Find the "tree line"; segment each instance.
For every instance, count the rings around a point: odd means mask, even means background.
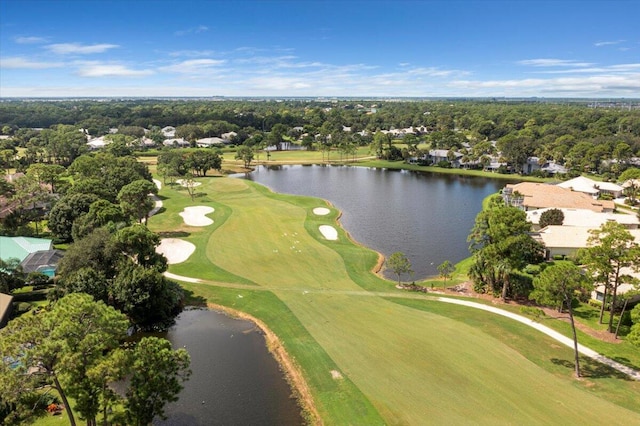
[[[225,133],[235,132],[230,141],[235,145],[263,148],[284,141],[293,141],[309,149],[316,149],[328,153],[338,149],[344,157],[356,146],[372,144],[372,149],[380,158],[399,160],[416,154],[418,144],[427,143],[433,149],[455,150],[464,154],[465,160],[482,161],[499,151],[518,173],[524,160],[535,155],[541,162],[554,161],[564,165],[574,173],[597,173],[613,179],[626,169],[633,158],[640,157],[640,109],[596,108],[587,102],[566,104],[549,102],[425,101],[401,102],[379,101],[286,101],[278,102],[137,100],[127,101],[93,102],[89,101],[29,102],[12,101],[0,103],[0,129],[12,139],[2,142],[2,151],[23,148],[25,167],[32,162],[53,162],[67,165],[85,149],[81,128],[93,136],[107,135],[111,129],[117,128],[120,141],[128,143],[144,134],[160,143],[163,138],[160,129],[167,125],[176,126],[176,136],[192,142],[201,137],[220,136]],[[377,132],[411,127],[415,130],[394,141],[406,146],[397,148],[391,140],[373,140]],[[0,159],[12,158],[11,153],[7,152]]]

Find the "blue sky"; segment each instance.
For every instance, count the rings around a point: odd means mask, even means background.
[[[268,1],[38,0],[0,0],[0,97],[121,96],[393,96],[621,97],[640,98],[640,0],[615,1],[534,1],[524,0],[428,1]]]

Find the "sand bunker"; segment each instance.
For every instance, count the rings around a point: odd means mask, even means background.
[[[332,379],[337,380],[343,379],[343,377],[341,373],[339,371],[335,370],[331,370],[330,374],[331,372]]]
[[[338,239],[338,235],[337,231],[333,226],[327,225],[320,225],[319,229],[323,236],[328,240],[336,240]]]
[[[177,183],[182,186],[187,186],[186,182],[182,179],[177,179],[176,182]],[[201,184],[201,182],[192,182],[192,187],[200,186]]]
[[[167,259],[167,264],[177,264],[186,261],[196,249],[195,245],[186,241],[174,238],[161,239],[160,245],[156,248],[156,252],[164,255]]]
[[[313,209],[313,213],[317,215],[328,215],[330,212],[331,211],[327,208],[322,207],[318,207]]]
[[[206,206],[193,206],[191,207],[187,207],[179,214],[184,220],[185,224],[192,226],[207,226],[212,224],[215,222],[204,215],[214,212],[214,208]]]

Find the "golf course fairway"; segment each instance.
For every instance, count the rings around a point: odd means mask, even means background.
[[[182,283],[191,296],[245,312],[264,322],[277,336],[304,376],[323,424],[341,424],[586,424],[640,424],[640,385],[587,361],[586,377],[576,381],[572,376],[572,351],[524,325],[487,313],[434,301],[427,295],[400,292],[389,282],[372,273],[378,254],[353,242],[335,220],[340,213],[317,198],[276,194],[253,182],[230,178],[204,178],[194,201],[178,186],[162,186],[163,210],[149,220],[149,228],[164,235],[181,238],[196,245],[195,253],[185,262],[169,266],[170,273],[201,279],[201,283]],[[212,225],[201,227],[187,226],[178,214],[187,206],[213,206]],[[338,230],[338,240],[325,240],[318,227],[329,224]],[[313,208],[329,207],[329,215],[315,215]],[[381,223],[394,220],[380,211]]]

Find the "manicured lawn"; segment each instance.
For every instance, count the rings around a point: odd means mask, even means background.
[[[301,368],[313,392],[319,410],[326,424],[417,424],[506,423],[521,424],[565,422],[591,424],[601,423],[593,413],[605,413],[612,423],[640,422],[640,404],[628,396],[640,390],[637,384],[599,372],[588,379],[592,386],[571,379],[571,350],[557,345],[543,336],[494,318],[492,314],[472,312],[466,308],[428,302],[429,296],[401,293],[390,283],[369,272],[378,260],[377,253],[350,242],[342,229],[338,228],[339,241],[325,241],[317,227],[322,224],[337,226],[335,209],[329,216],[314,216],[312,208],[328,205],[319,199],[275,194],[252,182],[225,178],[202,179],[201,194],[193,203],[185,192],[166,187],[161,192],[166,210],[148,222],[154,232],[178,231],[199,248],[186,263],[169,267],[171,272],[221,283],[184,285],[198,297],[249,312],[266,322],[279,337]],[[214,225],[203,228],[185,227],[177,213],[186,205],[209,205],[215,207]],[[331,369],[339,371],[345,379],[331,379]],[[607,397],[616,390],[620,396]],[[484,323],[496,325],[488,329]]]

